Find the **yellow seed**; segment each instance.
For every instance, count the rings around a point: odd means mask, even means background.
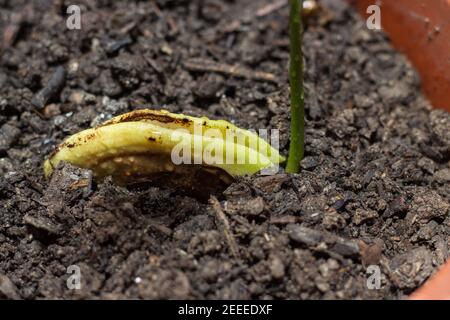
[[[253,174],[261,170],[282,163],[285,159],[268,143],[252,132],[239,128],[225,120],[213,120],[203,117],[199,118],[157,110],[144,109],[131,112],[114,118],[95,128],[85,130],[69,137],[61,144],[56,149],[44,163],[44,173],[48,177],[59,162],[64,161],[83,168],[91,169],[97,177],[111,176],[117,181],[124,183],[133,183],[134,179],[138,179],[162,173],[192,174],[194,166],[205,168],[215,167],[214,174],[219,174],[223,172],[233,177]],[[179,150],[183,163],[175,163],[174,158]],[[228,139],[229,134],[232,138]]]

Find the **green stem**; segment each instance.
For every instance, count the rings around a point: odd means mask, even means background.
[[[289,154],[286,167],[286,171],[292,173],[298,173],[300,169],[300,163],[304,154],[304,127],[305,129],[304,114],[303,61],[302,42],[302,37],[303,29],[301,16],[303,8],[303,0],[289,0],[290,6],[289,31],[290,35],[290,63],[289,67],[290,89],[291,115],[291,136],[290,141]]]

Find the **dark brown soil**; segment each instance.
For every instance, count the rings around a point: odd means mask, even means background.
[[[283,299],[402,298],[421,285],[449,255],[450,217],[450,114],[432,109],[419,90],[419,78],[403,56],[393,50],[383,33],[369,30],[344,1],[332,0],[322,1],[329,9],[310,20],[305,36],[307,107],[306,155],[299,175],[252,176],[232,184],[218,202],[203,203],[168,188],[127,189],[113,185],[109,179],[98,184],[91,180],[91,172],[67,166],[57,170],[49,182],[43,178],[42,161],[64,137],[127,111],[142,107],[163,108],[176,112],[227,119],[245,128],[277,128],[281,130],[281,151],[287,153],[289,114],[287,70],[288,61],[287,6],[268,13],[261,11],[270,1],[236,0],[77,1],[82,5],[82,30],[68,30],[65,25],[67,1],[0,1],[0,33],[3,37],[0,67],[0,297],[29,299],[44,298],[218,298],[231,299],[272,298]],[[70,290],[66,287],[67,267],[74,264],[81,268],[82,290]],[[380,265],[382,276],[381,290],[368,290],[366,266]],[[229,76],[223,64],[245,67],[239,76]]]

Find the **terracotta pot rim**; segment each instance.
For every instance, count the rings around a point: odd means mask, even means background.
[[[422,86],[431,103],[436,107],[443,108],[450,111],[450,99],[448,95],[450,88],[450,75],[444,71],[450,69],[450,60],[447,55],[450,50],[450,22],[450,0],[388,0],[348,0],[357,7],[364,18],[368,16],[366,12],[369,5],[376,4],[380,5],[382,10],[381,22],[384,30],[390,36],[395,47],[407,55],[419,71],[423,81]],[[415,300],[450,300],[450,257],[439,269],[436,273],[412,294],[408,299]]]
[[[450,300],[450,292],[449,288],[450,284],[450,258],[437,272],[409,297],[410,300]]]
[[[422,89],[434,107],[444,109],[450,112],[450,99],[448,95],[450,88],[450,74],[444,70],[450,70],[450,59],[448,53],[450,49],[450,22],[450,0],[352,0],[348,0],[357,7],[363,17],[368,18],[370,14],[366,12],[368,7],[374,4],[379,5],[381,12],[381,23],[384,30],[390,37],[394,46],[400,51],[406,54],[419,72],[422,79]]]

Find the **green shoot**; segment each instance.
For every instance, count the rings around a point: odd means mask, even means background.
[[[303,0],[289,0],[290,8],[289,28],[290,40],[290,62],[289,69],[290,91],[291,113],[291,133],[289,150],[289,154],[286,167],[286,171],[290,173],[298,173],[300,169],[300,162],[303,158],[304,152],[304,133],[305,127],[304,112],[303,61],[302,43],[303,29],[302,20]]]

